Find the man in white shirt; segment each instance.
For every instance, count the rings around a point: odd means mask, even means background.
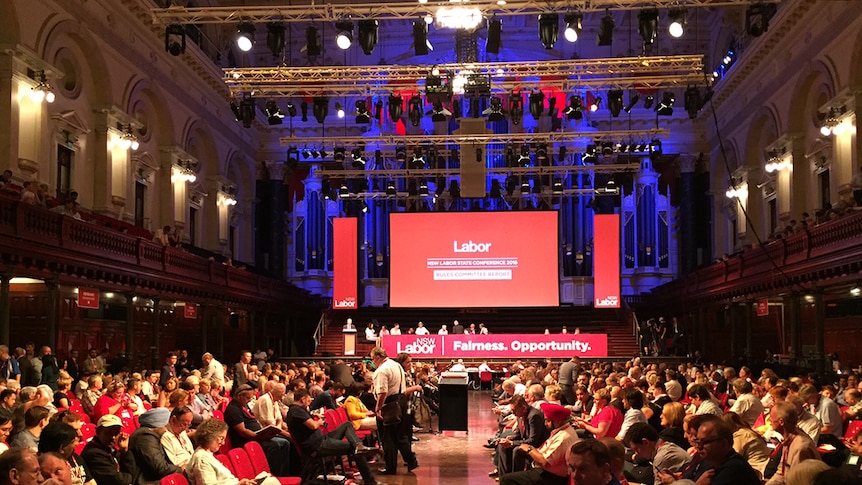
[[[480,373],[483,372],[492,372],[491,368],[488,364],[487,360],[485,360],[478,366],[478,370]]]
[[[187,430],[191,425],[193,417],[193,413],[189,407],[182,407],[180,408],[175,408],[171,413],[167,426],[167,430],[161,437],[160,442],[166,453],[170,461],[175,465],[184,468],[194,452],[194,447],[190,439],[187,434]]]
[[[448,329],[446,324],[443,324],[439,330],[438,331],[438,335],[448,335]]]
[[[376,399],[375,412],[381,417],[381,411],[385,404],[399,400],[406,388],[406,381],[403,368],[397,361],[389,359],[385,350],[380,347],[376,347],[369,353],[376,368],[373,377],[373,388]],[[378,424],[378,430],[382,430],[381,434],[386,468],[379,471],[384,474],[396,474],[398,462],[397,457],[399,451],[410,472],[419,466],[415,455],[412,450],[408,429],[411,424],[407,418],[407,409],[402,407],[402,418],[399,424],[384,425],[380,420]]]
[[[202,355],[202,361],[201,376],[202,378],[211,380],[216,379],[224,383],[224,368],[223,364],[216,360],[211,353],[207,352]]]
[[[451,366],[450,371],[453,372],[466,372],[466,368],[463,362],[463,359],[459,359],[458,361]]]
[[[417,328],[415,332],[416,335],[428,335],[429,333],[428,329],[424,326],[423,322],[419,321],[417,325]]]
[[[275,383],[275,381],[268,381],[264,389],[265,393],[261,397],[257,399],[254,405],[253,412],[255,418],[262,427],[273,426],[277,427],[281,429],[281,435],[290,438],[287,426],[283,419],[283,415],[280,405],[281,401],[286,393],[286,386],[281,383]]]
[[[484,326],[484,323],[480,323],[479,326],[479,334],[484,335],[490,334],[489,333],[488,328]]]
[[[749,427],[753,427],[754,423],[760,416],[764,412],[764,408],[760,400],[752,394],[753,388],[752,383],[743,378],[738,378],[733,381],[733,388],[737,398],[730,410],[732,412],[737,413]]]

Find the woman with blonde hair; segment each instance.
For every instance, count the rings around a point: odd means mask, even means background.
[[[608,405],[610,401],[610,392],[606,389],[599,389],[594,396],[594,405],[596,409],[596,415],[588,421],[579,417],[576,423],[578,428],[583,429],[591,433],[597,439],[607,436],[615,437],[619,432],[623,423],[623,414],[616,407]]]
[[[676,444],[682,448],[687,449],[691,446],[688,440],[686,439],[684,430],[685,408],[681,403],[675,402],[669,402],[662,407],[662,411],[660,416],[663,429],[659,435],[660,439],[664,441],[668,441]]]
[[[740,455],[756,470],[762,474],[770,458],[771,453],[764,439],[748,426],[736,412],[727,412],[722,415],[721,419],[730,426],[733,431],[733,449]]]

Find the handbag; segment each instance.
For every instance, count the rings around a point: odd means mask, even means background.
[[[398,400],[396,399],[385,404],[380,410],[380,418],[384,425],[393,425],[401,423],[402,414],[402,410]]]

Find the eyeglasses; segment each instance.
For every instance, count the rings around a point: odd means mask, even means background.
[[[691,444],[696,447],[702,447],[712,443],[720,440],[722,438],[716,437],[712,438],[704,439],[703,440],[695,439],[691,441]]]

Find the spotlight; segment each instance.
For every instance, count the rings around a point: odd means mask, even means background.
[[[369,209],[369,207],[366,202],[363,201],[362,203],[362,207],[361,209],[362,213],[368,213]]]
[[[315,97],[313,100],[313,113],[315,118],[318,122],[322,124],[328,114],[328,98],[324,97]]]
[[[595,163],[597,160],[597,153],[595,145],[588,145],[582,157],[583,163]]]
[[[356,110],[354,114],[355,118],[355,122],[358,124],[369,124],[371,115],[369,111],[367,106],[367,102],[364,98],[355,102],[355,106]]]
[[[861,295],[859,294],[862,294],[862,290],[860,289],[859,285],[855,285],[850,291],[851,296],[857,297]]]
[[[237,31],[237,35],[236,39],[237,45],[242,52],[247,52],[251,50],[254,44],[254,38],[255,28],[253,24],[246,22],[238,24]]]
[[[583,14],[576,12],[574,13],[569,13],[564,16],[564,21],[566,24],[564,35],[567,41],[572,42],[576,42],[582,31]]]
[[[335,147],[334,150],[333,156],[333,160],[337,162],[343,162],[345,158],[345,153],[346,151],[344,147]]]
[[[602,101],[602,97],[595,97],[593,103],[589,106],[590,112],[596,112],[599,108]]]
[[[563,113],[570,120],[579,120],[583,118],[583,114],[582,109],[583,109],[581,97],[576,95],[569,98],[569,104]]]
[[[531,163],[530,153],[530,149],[529,145],[523,144],[520,150],[520,154],[518,160],[518,166],[529,167]]]
[[[608,46],[612,45],[613,37],[613,33],[615,26],[614,18],[608,12],[601,20],[597,35],[597,46]]]
[[[421,99],[418,95],[414,95],[408,102],[409,107],[408,112],[408,117],[413,127],[420,125],[422,116],[422,112],[421,107],[422,103]]]
[[[399,96],[394,95],[390,95],[388,102],[388,110],[390,118],[393,122],[398,121],[401,117],[403,113],[403,99]]]
[[[386,191],[385,191],[387,196],[393,196],[397,195],[397,192],[394,181],[388,181],[387,184]]]
[[[255,111],[256,107],[253,98],[249,97],[244,97],[240,103],[239,108],[239,119],[242,123],[245,128],[250,128],[253,121],[255,117]]]
[[[395,158],[398,163],[404,163],[406,160],[406,146],[402,141],[396,145]]]
[[[351,151],[352,161],[352,166],[356,169],[364,169],[366,165],[367,161],[364,157],[361,148],[356,148]]]
[[[286,106],[287,111],[288,115],[292,118],[296,116],[297,115],[297,111],[295,106],[292,102],[288,102]]]
[[[452,113],[442,106],[442,102],[437,101],[432,104],[432,110],[428,111],[425,115],[430,114],[433,122],[447,121],[447,117],[451,117]]]
[[[345,50],[351,46],[353,41],[353,23],[349,21],[340,21],[335,24],[337,29],[336,42],[337,45],[340,49]]]
[[[423,156],[422,148],[417,146],[414,150],[411,161],[408,168],[414,170],[419,170],[424,169],[426,165],[425,160]]]
[[[301,120],[304,122],[308,122],[308,103],[304,100],[301,104]]]
[[[623,108],[623,91],[619,89],[611,90],[607,92],[608,100],[608,107],[613,117],[619,117],[620,113]]]
[[[345,114],[345,112],[342,106],[339,102],[336,102],[335,105],[336,114],[339,119],[344,118]]]
[[[495,96],[491,98],[489,108],[483,111],[482,114],[488,116],[488,120],[493,122],[502,121],[505,119],[505,112],[502,106],[502,101],[499,97]]]
[[[282,124],[282,119],[286,116],[279,108],[275,100],[268,100],[265,105],[265,112],[268,118],[269,125],[278,125]]]
[[[166,27],[165,32],[165,50],[174,56],[179,56],[185,52],[186,42],[185,30],[183,26],[179,24],[171,24]]]
[[[383,106],[384,104],[381,97],[378,97],[378,98],[375,104],[375,109],[374,116],[375,120],[382,121],[383,115],[382,117]]]
[[[648,8],[640,11],[638,15],[638,29],[639,33],[642,38],[644,46],[649,46],[653,44],[657,36],[658,28],[658,21],[659,13],[657,8]]]
[[[513,124],[516,125],[520,124],[523,116],[523,99],[520,92],[512,91],[509,97],[509,110],[510,118]]]
[[[649,151],[651,155],[661,155],[662,153],[662,144],[660,140],[656,138],[650,142],[649,149]]]
[[[668,15],[670,23],[668,29],[670,35],[675,38],[680,38],[684,33],[684,29],[687,22],[687,11],[683,8],[671,8]]]
[[[675,95],[671,92],[665,91],[662,96],[661,102],[657,105],[656,109],[657,115],[670,116],[673,114],[673,107],[675,100]]]
[[[424,20],[413,20],[413,34],[415,55],[428,55],[429,50],[433,50],[428,40],[428,27]]]
[[[350,196],[349,195],[349,188],[347,187],[346,182],[342,184],[340,188],[339,187],[339,192],[338,194],[340,199],[345,199]]]
[[[699,89],[694,86],[689,86],[684,93],[684,106],[688,114],[690,119],[695,119],[701,106],[701,94]]]
[[[759,3],[749,7],[746,12],[746,21],[745,23],[747,32],[753,37],[759,37],[768,30],[769,23],[776,10],[775,4],[769,3]]]
[[[538,24],[539,22],[539,37],[545,49],[552,49],[558,38],[559,22],[559,14],[545,13],[539,15]]]
[[[502,21],[494,17],[488,21],[488,30],[486,46],[486,53],[500,54],[499,52],[501,45]]]
[[[539,143],[536,147],[536,158],[538,165],[545,165],[548,160],[548,151],[547,144],[543,143]]]
[[[544,104],[545,96],[542,91],[535,91],[530,94],[529,99],[529,108],[530,112],[534,119],[539,120],[543,112],[544,108]]]
[[[306,27],[306,44],[301,50],[301,52],[304,51],[310,56],[317,56],[321,54],[322,50],[320,43],[320,38],[318,34],[317,28],[313,26]]]
[[[425,179],[421,179],[419,185],[419,190],[418,192],[419,196],[427,196],[429,195],[429,191],[427,182]]]
[[[650,94],[645,97],[644,104],[644,108],[647,109],[653,108],[652,107],[655,99],[654,95]]]
[[[530,186],[529,181],[525,179],[525,180],[522,181],[520,190],[522,195],[529,194],[530,192]]]
[[[549,117],[556,118],[556,97],[553,96],[549,98],[548,103],[548,109],[547,113]]]
[[[630,98],[629,102],[623,109],[626,113],[630,113],[631,111],[639,100],[639,95],[636,93],[630,94]]]
[[[285,45],[285,27],[283,23],[271,22],[266,24],[267,32],[267,36],[266,43],[271,52],[274,57],[281,55]]]
[[[358,21],[358,29],[359,43],[365,55],[371,55],[377,45],[378,39],[378,20],[368,19]]]
[[[554,178],[553,181],[552,189],[552,193],[556,195],[559,195],[563,193],[563,187],[562,180],[559,178]]]

